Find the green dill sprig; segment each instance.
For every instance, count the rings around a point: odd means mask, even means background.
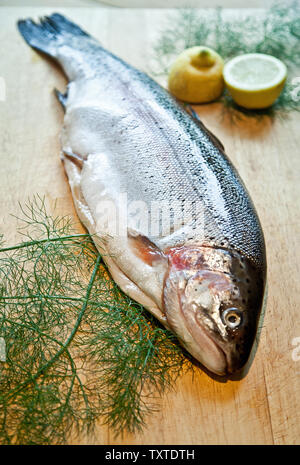
[[[174,335],[159,325],[154,318],[139,305],[123,294],[111,279],[89,234],[77,234],[69,218],[54,217],[48,214],[44,200],[38,196],[22,208],[22,222],[21,233],[25,240],[15,246],[4,247],[3,241],[0,253],[0,335],[6,343],[6,362],[0,361],[0,444],[58,444],[67,442],[70,436],[82,431],[92,432],[97,422],[108,424],[117,434],[126,431],[134,432],[144,425],[146,416],[156,408],[155,398],[174,386],[175,381],[185,368],[191,367],[189,359],[178,344]]]
[[[230,111],[233,117],[243,114],[247,116],[274,115],[285,115],[290,111],[300,111],[300,96],[294,94],[299,94],[299,82],[294,83],[293,78],[299,76],[300,60],[300,6],[298,0],[289,2],[276,2],[267,10],[248,12],[239,11],[238,15],[230,10],[226,11],[220,8],[210,10],[180,9],[171,13],[167,19],[166,24],[154,46],[152,74],[156,76],[166,76],[171,65],[177,55],[187,48],[198,45],[205,45],[214,49],[226,60],[238,55],[246,53],[263,53],[272,55],[283,61],[288,66],[288,80],[282,93],[272,107],[262,110],[247,110],[237,106],[226,90],[220,100],[224,105],[224,109]]]

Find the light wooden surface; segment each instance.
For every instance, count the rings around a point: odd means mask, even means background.
[[[266,118],[259,121],[246,119],[234,124],[222,114],[220,105],[214,104],[196,108],[203,121],[223,142],[230,157],[238,169],[250,192],[258,211],[266,237],[268,260],[268,302],[257,353],[248,373],[243,379],[221,383],[198,370],[193,381],[189,374],[178,380],[175,391],[166,395],[159,401],[160,411],[150,417],[143,433],[115,439],[107,428],[99,426],[95,436],[72,438],[72,443],[124,444],[300,444],[300,363],[292,360],[293,338],[300,337],[299,306],[300,282],[299,278],[300,248],[299,198],[300,194],[299,115],[291,115],[289,119],[272,121]],[[1,8],[0,23],[0,39],[1,43],[0,72],[6,83],[6,101],[0,102],[1,164],[0,198],[1,206],[0,226],[10,243],[16,239],[15,223],[9,214],[17,212],[17,203],[36,193],[46,194],[51,204],[56,198],[61,213],[75,215],[70,192],[59,156],[59,132],[62,124],[63,114],[52,92],[54,87],[64,90],[65,80],[57,67],[37,56],[22,40],[15,27],[16,19],[28,16],[39,16],[53,11],[46,8]],[[67,9],[65,13],[83,26],[102,41],[105,46],[141,69],[146,69],[151,50],[151,42],[165,12],[141,10],[95,10]]]

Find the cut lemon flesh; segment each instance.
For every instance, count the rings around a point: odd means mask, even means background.
[[[234,101],[241,106],[252,109],[266,108],[273,104],[280,94],[283,88],[286,79],[287,69],[284,63],[272,56],[263,54],[256,53],[237,56],[225,64],[223,72],[224,81]]]

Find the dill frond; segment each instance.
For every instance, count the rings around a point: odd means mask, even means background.
[[[44,199],[38,196],[24,206],[20,205],[22,225],[20,231],[24,240],[15,246],[5,247],[2,241],[0,255],[0,337],[4,339],[6,348],[6,361],[0,361],[0,444],[55,444],[66,443],[71,435],[83,431],[92,432],[97,422],[108,424],[117,434],[142,428],[149,413],[157,408],[155,400],[167,390],[173,387],[176,379],[191,364],[173,334],[160,326],[153,317],[138,304],[122,293],[109,276],[106,268],[89,234],[77,234],[69,217],[54,217],[47,213]]]
[[[249,53],[263,53],[272,55],[283,61],[288,66],[288,80],[282,93],[272,107],[264,110],[247,110],[237,106],[226,91],[220,100],[224,104],[224,109],[231,113],[231,117],[242,115],[258,117],[262,115],[274,116],[279,115],[284,116],[291,111],[300,111],[300,97],[296,96],[294,91],[299,88],[299,83],[293,84],[293,77],[299,76],[300,58],[300,6],[298,1],[293,0],[289,2],[276,2],[267,10],[251,12],[241,12],[237,15],[229,11],[218,8],[210,10],[184,9],[179,9],[168,16],[165,26],[154,45],[151,72],[154,76],[166,77],[169,69],[176,56],[186,48],[198,45],[205,45],[214,49],[223,57],[225,61],[240,54]]]

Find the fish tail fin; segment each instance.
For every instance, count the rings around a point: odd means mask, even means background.
[[[27,43],[33,48],[55,59],[57,59],[64,65],[62,57],[58,58],[58,48],[66,45],[75,48],[80,49],[78,37],[91,39],[89,35],[78,26],[59,13],[55,13],[50,16],[47,16],[40,19],[40,23],[36,23],[31,19],[19,20],[17,24],[19,31]]]
[[[19,31],[25,40],[31,47],[48,55],[54,58],[56,57],[56,36],[53,30],[49,26],[49,24],[44,19],[40,26],[30,19],[20,20],[17,23]]]

